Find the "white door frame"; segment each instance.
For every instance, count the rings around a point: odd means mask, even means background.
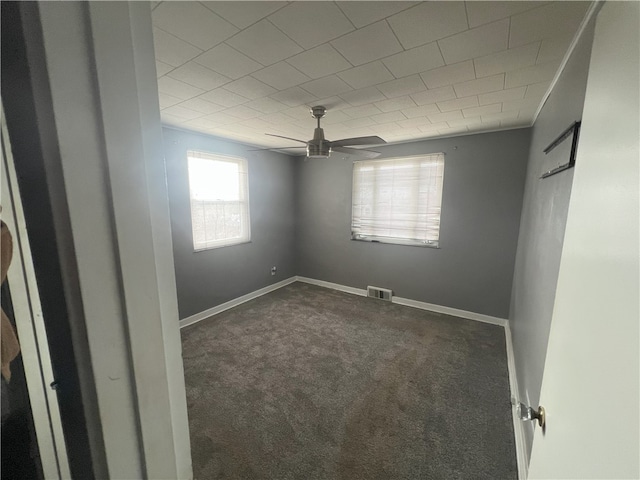
[[[2,108],[0,115],[2,160],[1,185],[2,220],[7,224],[13,238],[13,258],[7,273],[7,278],[11,291],[11,300],[21,352],[30,404],[43,474],[46,479],[71,479],[58,402],[57,393],[50,386],[54,380],[51,360],[31,251],[27,234],[26,225],[4,112]]]

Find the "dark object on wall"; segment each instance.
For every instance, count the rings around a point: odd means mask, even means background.
[[[575,159],[581,122],[577,121],[563,132],[548,146],[544,149],[545,157],[543,173],[540,178],[545,178],[575,166]]]

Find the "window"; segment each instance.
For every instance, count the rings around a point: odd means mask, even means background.
[[[221,247],[250,241],[250,227],[247,161],[243,158],[193,151],[187,151],[192,225],[194,251]]]
[[[411,245],[438,247],[444,167],[444,154],[439,153],[412,157],[362,161],[354,162],[352,209],[352,239]]]

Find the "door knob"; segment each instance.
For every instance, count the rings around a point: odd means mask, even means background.
[[[526,421],[532,421],[537,420],[540,427],[544,428],[546,421],[545,409],[540,405],[537,410],[520,403],[518,407],[518,413],[521,420]]]

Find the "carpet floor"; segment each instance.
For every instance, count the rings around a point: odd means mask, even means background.
[[[224,479],[367,479],[516,479],[517,475],[504,332],[502,327],[442,315],[301,283],[294,283],[182,330],[183,350],[194,475],[197,480]]]

